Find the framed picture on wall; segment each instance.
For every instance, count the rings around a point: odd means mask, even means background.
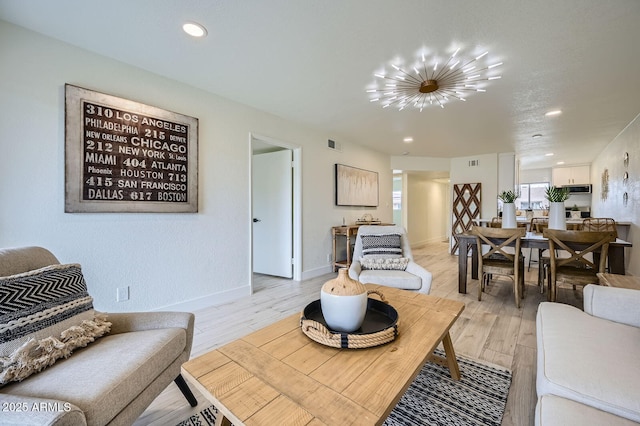
[[[379,202],[379,180],[377,172],[357,168],[340,164],[335,164],[335,204],[338,206],[354,206],[377,207]]]
[[[198,119],[129,100],[67,84],[65,88],[65,212],[118,212],[193,213],[198,211]]]

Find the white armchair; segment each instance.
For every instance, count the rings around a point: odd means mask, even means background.
[[[398,288],[416,291],[427,294],[431,291],[432,274],[421,266],[414,262],[409,242],[404,228],[400,226],[361,226],[357,234],[352,263],[349,270],[349,276],[363,283],[373,283]],[[400,247],[393,248],[403,258],[407,259],[406,269],[402,270],[386,269],[366,269],[361,262],[362,258],[386,257],[384,255],[363,253],[369,251],[371,247],[363,247],[363,236],[381,236],[395,234],[400,235]]]
[[[153,400],[174,380],[192,407],[198,403],[181,375],[181,365],[189,359],[193,340],[194,314],[186,312],[105,313],[111,331],[99,338],[92,337],[83,343],[87,347],[76,347],[70,357],[51,360],[48,367],[21,380],[0,384],[0,425],[53,425],[57,426],[100,425],[131,425]],[[79,300],[71,298],[78,294],[87,299],[86,286],[81,274],[69,279],[61,273],[50,278],[34,274],[60,262],[50,251],[39,247],[0,249],[0,276],[6,285],[0,303],[0,350],[13,351],[12,344],[18,325],[25,322],[30,328],[24,340],[32,338],[34,345],[60,336],[56,331],[47,339],[37,335],[37,330],[51,331],[59,321],[70,328],[62,333],[79,334],[82,328],[72,316],[65,319],[50,313],[56,309],[61,310]],[[30,358],[25,356],[15,359],[8,356],[0,356],[0,376],[18,364],[18,374],[29,367]],[[32,349],[43,358],[52,351]],[[35,312],[28,317],[22,313],[29,308]],[[26,283],[30,273],[37,277]],[[34,311],[44,305],[47,311]],[[29,288],[29,292],[19,292],[20,288]],[[59,339],[56,344],[64,346]],[[7,318],[12,321],[9,328]]]

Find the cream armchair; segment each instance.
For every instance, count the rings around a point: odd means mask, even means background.
[[[111,323],[110,332],[81,348],[75,349],[69,358],[57,360],[53,365],[20,381],[0,385],[0,407],[4,408],[0,414],[0,425],[131,425],[153,400],[174,380],[191,405],[196,406],[197,402],[180,374],[181,365],[188,360],[192,346],[194,315],[190,313],[176,312],[106,313],[106,321]],[[14,249],[0,249],[0,277],[5,277],[5,282],[10,283],[8,277],[59,263],[55,256],[47,250],[39,247],[25,247]],[[31,290],[37,291],[38,283]]]
[[[361,226],[358,230],[354,249],[353,260],[349,270],[349,276],[363,283],[373,283],[398,288],[412,290],[427,294],[431,291],[432,274],[424,268],[414,262],[409,242],[404,228],[400,226]],[[396,256],[406,259],[406,269],[402,270],[392,269],[367,269],[360,260],[370,258],[383,258],[389,256],[381,253],[388,250],[394,252]],[[387,236],[396,234],[400,236],[400,247],[385,247],[378,251],[368,245],[376,243],[370,242],[363,244],[363,236],[374,236],[374,241],[376,236]],[[371,251],[375,254],[367,254]]]

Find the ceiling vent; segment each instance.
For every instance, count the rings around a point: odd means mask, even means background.
[[[342,152],[342,148],[341,144],[334,141],[335,140],[328,139],[327,146],[329,149],[334,150],[340,152]]]

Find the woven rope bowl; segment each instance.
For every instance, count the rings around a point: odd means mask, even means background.
[[[308,304],[301,314],[300,323],[302,332],[314,341],[330,347],[356,349],[373,347],[388,343],[394,340],[398,334],[399,317],[397,311],[385,301],[383,294],[376,290],[367,292],[371,294],[377,294],[382,300],[368,298],[368,306],[365,321],[360,329],[350,333],[333,331],[328,328],[321,312],[320,299]]]

